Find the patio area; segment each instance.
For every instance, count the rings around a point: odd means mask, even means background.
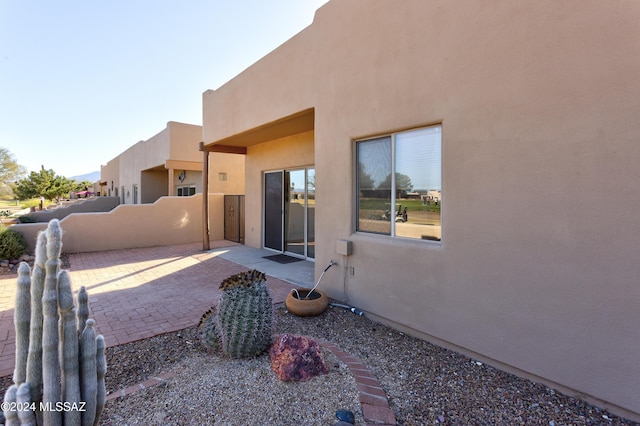
[[[84,285],[89,293],[91,317],[95,319],[98,332],[104,335],[107,346],[114,346],[195,325],[206,310],[217,303],[220,294],[218,287],[221,281],[230,275],[250,269],[257,269],[267,274],[267,284],[274,303],[282,302],[293,287],[313,287],[314,273],[314,263],[306,261],[299,261],[283,264],[264,258],[275,253],[271,251],[257,249],[227,241],[214,241],[209,251],[203,251],[200,243],[180,245],[99,252],[69,254],[70,272],[74,292]],[[12,374],[14,365],[15,334],[13,324],[16,275],[8,275],[0,278],[0,376]]]

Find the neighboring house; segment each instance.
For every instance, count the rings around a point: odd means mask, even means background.
[[[314,23],[218,89],[203,93],[203,138],[206,151],[232,153],[246,159],[245,244],[316,260],[316,278],[332,259],[340,264],[328,271],[321,285],[332,298],[357,306],[377,320],[545,384],[640,420],[640,275],[639,212],[640,150],[640,2],[588,0],[538,1],[332,0],[317,11]],[[397,188],[444,199],[435,210],[410,206],[407,221],[393,219],[398,204],[411,205]],[[604,204],[587,194],[608,193]]]
[[[203,182],[202,173],[203,153],[199,151],[199,144],[202,140],[202,126],[173,122],[168,122],[166,128],[147,140],[137,143],[101,167],[101,181],[103,195],[119,197],[122,204],[143,204],[152,203],[163,196],[188,196],[202,192]],[[244,190],[244,160],[229,154],[217,154],[211,161],[209,192],[218,192],[232,194],[242,194]]]

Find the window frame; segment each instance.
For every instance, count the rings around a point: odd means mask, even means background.
[[[353,228],[356,233],[364,235],[370,235],[410,241],[424,242],[434,244],[442,244],[442,202],[440,198],[440,210],[439,214],[440,222],[440,239],[422,238],[421,239],[397,235],[395,217],[390,217],[390,229],[388,233],[384,232],[377,232],[360,228],[360,213],[361,209],[360,194],[360,162],[358,144],[362,143],[371,142],[388,138],[390,146],[391,156],[390,160],[391,166],[390,176],[391,186],[389,190],[390,198],[390,211],[392,215],[395,215],[397,204],[397,198],[398,190],[396,186],[396,177],[398,166],[396,163],[396,139],[399,134],[431,128],[439,128],[440,138],[440,193],[442,193],[442,133],[443,131],[441,122],[417,127],[413,127],[388,133],[383,133],[353,140],[354,164],[354,203],[355,203]]]
[[[183,197],[191,196],[196,194],[197,192],[196,185],[191,184],[189,185],[184,185],[176,186],[176,196]],[[185,195],[185,189],[187,193]],[[189,193],[192,191],[193,189],[193,193]],[[183,192],[180,195],[179,192]]]

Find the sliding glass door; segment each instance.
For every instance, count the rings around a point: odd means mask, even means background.
[[[264,184],[264,247],[279,251],[299,257],[314,258],[315,254],[314,246],[315,242],[314,232],[315,204],[315,171],[312,167],[265,173]]]

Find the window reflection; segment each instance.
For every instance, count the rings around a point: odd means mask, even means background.
[[[397,133],[386,137],[357,142],[358,231],[378,233],[407,238],[434,240],[441,240],[441,205],[442,201],[441,168],[441,125]]]

